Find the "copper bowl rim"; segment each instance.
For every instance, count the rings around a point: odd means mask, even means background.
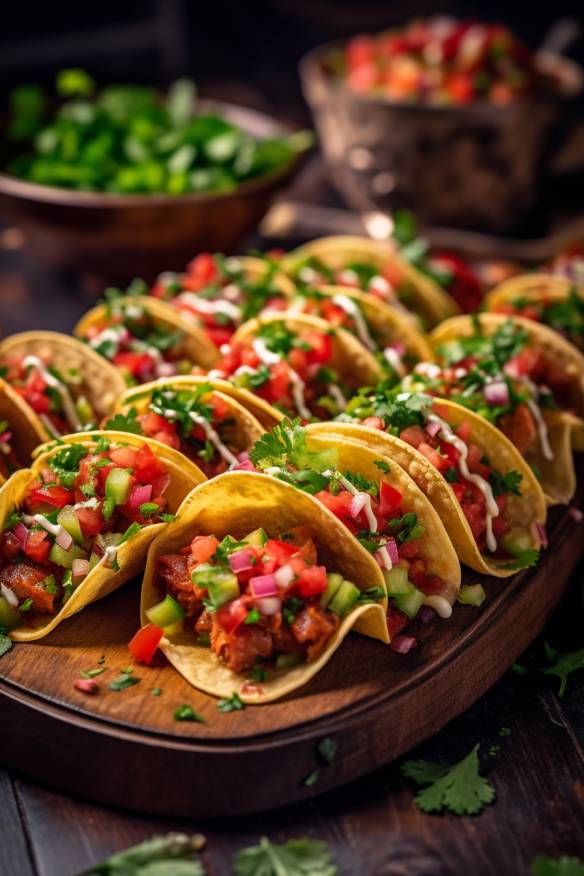
[[[296,169],[304,157],[305,152],[298,152],[282,167],[240,184],[230,191],[190,193],[175,195],[161,193],[128,195],[106,192],[87,192],[35,183],[0,171],[0,194],[29,201],[41,202],[76,208],[100,208],[105,209],[157,207],[163,208],[190,205],[196,206],[226,202],[269,189],[279,182],[287,179]],[[199,103],[207,109],[218,108],[227,119],[242,119],[272,128],[274,135],[285,136],[298,131],[299,127],[260,110],[219,100],[201,99]],[[245,124],[240,121],[241,127],[246,130]]]
[[[392,109],[398,111],[418,114],[463,116],[474,115],[502,116],[511,113],[518,107],[531,106],[544,103],[567,103],[584,92],[584,68],[575,61],[558,54],[541,50],[535,52],[536,63],[540,70],[555,78],[560,86],[557,91],[550,90],[527,96],[503,105],[494,104],[487,101],[476,101],[462,105],[440,105],[407,103],[388,99],[382,96],[362,94],[353,90],[340,78],[335,76],[326,70],[324,63],[328,54],[335,49],[341,48],[347,44],[347,39],[324,42],[308,52],[300,59],[299,68],[302,81],[307,84],[316,79],[326,82],[326,87],[332,92],[367,106]],[[307,95],[308,102],[313,103],[311,96]]]

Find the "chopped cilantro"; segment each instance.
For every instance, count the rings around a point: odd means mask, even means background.
[[[162,522],[169,523],[175,520],[176,515],[172,513],[163,513],[159,515]]]
[[[251,680],[255,682],[262,682],[266,681],[267,677],[267,671],[264,667],[258,666],[254,666],[251,672]]]
[[[106,452],[110,449],[111,443],[108,439],[101,435],[97,441],[95,447],[95,452],[98,453]]]
[[[374,463],[381,471],[385,473],[389,473],[390,471],[390,467],[388,463],[382,460],[375,460]]]
[[[160,511],[160,507],[157,503],[153,502],[144,502],[139,507],[140,514],[145,517],[149,517],[155,514]]]
[[[28,597],[23,602],[18,605],[18,609],[21,613],[25,613],[29,611],[33,606],[33,602],[32,598]]]
[[[72,487],[79,470],[79,464],[82,459],[87,456],[88,450],[84,446],[72,444],[61,447],[47,462],[48,466],[54,471],[56,476],[62,485],[68,488]]]
[[[444,474],[445,479],[450,483],[459,483],[459,475],[457,469],[453,466],[452,466],[446,470]]]
[[[479,774],[479,760],[478,756],[479,744],[476,744],[467,756],[453,765],[422,760],[406,761],[402,766],[402,773],[423,788],[416,796],[416,803],[423,812],[429,813],[440,812],[446,809],[457,815],[469,815],[478,813],[495,799],[495,791],[491,784]]]
[[[365,478],[364,476],[357,472],[345,471],[342,474],[344,478],[360,491],[368,493],[374,496],[377,496],[379,489],[378,484]]]
[[[106,667],[103,666],[96,669],[90,670],[82,670],[79,675],[83,678],[90,679],[98,676],[106,671]]]
[[[118,547],[135,536],[142,528],[142,525],[136,522],[132,522],[126,529],[117,545]]]
[[[314,769],[303,779],[302,784],[307,787],[311,787],[315,785],[318,780],[319,776],[319,769]]]
[[[262,616],[257,608],[252,608],[249,612],[247,616],[244,621],[244,624],[249,625],[258,623],[262,618]]]
[[[542,670],[544,674],[557,676],[560,680],[559,697],[563,696],[566,690],[569,676],[574,672],[584,670],[584,648],[562,654],[545,643],[547,656],[552,665]]]
[[[58,590],[55,577],[53,574],[49,574],[44,580],[41,585],[46,592],[51,595],[56,595]]]
[[[118,692],[137,684],[142,680],[134,676],[132,668],[126,668],[108,684],[110,690]]]
[[[140,435],[144,434],[140,424],[137,420],[137,411],[132,407],[126,414],[118,413],[108,420],[105,425],[105,429],[124,432]]]
[[[217,706],[218,711],[222,713],[227,713],[244,709],[245,705],[240,698],[236,691],[232,695],[230,698],[223,698],[218,701]]]
[[[206,723],[205,719],[188,704],[183,704],[174,711],[174,721],[185,721],[202,723]]]
[[[13,645],[11,638],[7,634],[6,628],[0,628],[0,657],[2,656],[12,649]]]
[[[312,469],[316,471],[322,471],[328,468],[335,468],[338,458],[337,450],[328,450],[316,452],[308,449],[306,432],[300,425],[300,421],[296,419],[292,421],[285,420],[260,438],[253,446],[250,451],[250,458],[255,465],[262,469],[277,466],[285,467],[290,464],[297,469]]]
[[[273,844],[264,836],[257,845],[240,850],[234,857],[233,866],[235,876],[336,876],[338,869],[332,862],[330,850],[325,842],[308,838],[291,839],[282,845]]]
[[[418,522],[417,514],[413,512],[407,512],[400,518],[396,518],[389,521],[389,528],[391,532],[401,544],[420,538],[425,533],[425,527]]]
[[[337,741],[330,737],[325,737],[319,741],[316,746],[317,754],[325,764],[329,766],[332,765],[335,759],[337,750]]]
[[[520,485],[523,478],[521,473],[513,470],[508,472],[503,475],[499,472],[494,470],[489,473],[489,481],[495,497],[508,493],[521,496]]]
[[[509,570],[517,571],[532,567],[537,564],[540,554],[538,550],[534,549],[528,549],[521,552],[513,561],[502,566],[502,568]]]
[[[95,486],[92,480],[90,480],[85,483],[80,485],[80,489],[83,495],[87,498],[94,498],[96,494]]]
[[[288,624],[292,624],[296,616],[303,607],[303,602],[300,598],[292,596],[283,603],[282,614],[284,621]]]
[[[158,687],[152,688],[151,695],[155,697],[159,697],[162,693],[162,689]]]

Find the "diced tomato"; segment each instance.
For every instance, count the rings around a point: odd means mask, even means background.
[[[152,411],[149,411],[138,418],[144,434],[150,437],[158,431],[172,428],[172,425],[162,416]]]
[[[396,609],[390,608],[389,607],[387,615],[387,627],[390,639],[399,633],[408,623],[408,619],[406,615]]]
[[[394,513],[400,506],[403,497],[401,492],[385,481],[381,481],[380,488],[378,514],[383,517],[387,517]]]
[[[298,547],[290,543],[274,539],[270,539],[266,542],[265,549],[266,554],[276,561],[278,566],[285,565],[293,555],[298,553]]]
[[[307,566],[300,574],[294,585],[295,590],[299,592],[302,597],[307,598],[318,595],[326,591],[327,587],[327,574],[325,566]]]
[[[436,448],[425,442],[421,442],[418,446],[417,450],[431,463],[433,467],[439,470],[442,470],[450,466],[448,459],[442,456]]]
[[[143,444],[136,452],[134,474],[141,483],[151,483],[157,478],[166,473],[166,467],[163,461],[159,460],[152,451],[149,445]]]
[[[413,425],[415,426],[409,426],[402,430],[399,437],[402,440],[416,448],[426,439],[426,434],[421,426]]]
[[[104,522],[101,508],[99,506],[95,508],[89,507],[76,508],[76,513],[83,535],[88,538],[93,537],[101,533],[104,527]]]
[[[240,597],[228,602],[216,611],[215,616],[220,627],[228,634],[234,633],[245,620],[248,614],[249,598],[244,597]]]
[[[131,640],[128,646],[131,655],[137,661],[146,664],[150,664],[163,635],[163,630],[151,623],[149,623],[138,631]]]
[[[344,521],[349,517],[349,513],[348,509],[353,497],[349,491],[341,490],[336,496],[326,491],[322,491],[315,494],[315,498],[319,501],[341,520]]]
[[[310,354],[311,353],[297,348],[293,348],[288,355],[288,361],[291,368],[295,371],[301,374],[305,371]]]
[[[174,449],[179,450],[181,445],[179,436],[174,432],[164,429],[166,430],[161,430],[148,437],[150,437]]]
[[[307,363],[311,363],[323,364],[329,362],[332,356],[333,348],[332,335],[314,331],[308,331],[303,338],[310,346],[310,350],[306,352]]]
[[[113,447],[108,454],[112,462],[116,465],[123,468],[130,468],[134,469],[136,464],[136,451],[134,448],[127,446]]]
[[[541,359],[541,353],[536,349],[532,347],[524,347],[514,358],[510,360],[508,364],[517,375],[529,375],[535,370],[540,363]]]
[[[213,282],[219,278],[219,272],[213,255],[209,253],[200,253],[188,264],[187,268],[188,278],[194,280],[198,287],[192,291],[198,291]]]
[[[282,360],[273,365],[270,370],[270,377],[268,385],[269,399],[275,402],[281,402],[285,403],[290,397],[290,371],[288,363]]]
[[[365,418],[362,422],[362,425],[371,428],[379,430],[384,431],[384,424],[383,420],[379,417],[375,416]]]
[[[446,89],[449,94],[455,103],[460,104],[464,104],[469,102],[473,99],[474,93],[473,81],[469,75],[461,74],[456,74],[448,77],[446,84]]]
[[[41,414],[48,414],[50,410],[50,398],[41,392],[20,387],[16,387],[16,389],[26,400],[35,412]]]
[[[61,486],[55,485],[53,486],[46,486],[34,489],[28,494],[28,504],[33,508],[44,505],[48,505],[55,508],[62,508],[73,501],[73,492]]]
[[[42,564],[47,563],[51,544],[45,531],[30,531],[27,539],[25,552],[28,557],[35,562]]]
[[[219,348],[230,341],[234,332],[233,328],[212,325],[205,327],[205,333],[215,345]]]
[[[120,368],[126,369],[135,378],[140,379],[152,370],[154,362],[153,358],[148,353],[120,352],[113,357],[113,364]]]
[[[471,424],[467,421],[463,421],[458,427],[456,431],[458,436],[463,442],[468,443],[471,437],[472,429]]]
[[[196,564],[206,563],[216,552],[219,542],[215,536],[196,536],[191,543],[191,554]]]
[[[230,409],[226,400],[215,393],[212,393],[209,398],[209,402],[212,408],[213,416],[213,420],[224,420],[230,413]]]
[[[290,545],[295,545],[299,556],[307,563],[311,565],[317,563],[317,549],[312,537],[312,531],[309,523],[295,527],[287,532],[287,540]]]

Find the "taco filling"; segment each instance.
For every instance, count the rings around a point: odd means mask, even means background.
[[[1,376],[30,407],[38,416],[50,435],[55,438],[68,433],[90,429],[96,427],[98,418],[84,390],[84,379],[78,370],[70,369],[65,372],[57,370],[47,358],[36,355],[5,356],[0,363]]]
[[[351,391],[341,380],[337,371],[330,367],[334,352],[332,334],[315,328],[290,329],[282,320],[260,325],[253,338],[247,343],[233,342],[225,352],[212,375],[229,378],[237,385],[249,389],[289,416],[298,416],[307,421],[313,418],[327,419],[343,411]]]
[[[283,423],[262,437],[250,451],[250,461],[255,469],[282,480],[310,494],[335,515],[373,557],[382,570],[389,599],[388,623],[390,636],[398,632],[407,622],[415,617],[423,605],[429,605],[445,618],[451,614],[451,606],[443,596],[448,590],[446,582],[434,573],[420,551],[418,541],[426,530],[416,513],[405,509],[403,493],[381,477],[390,470],[388,463],[381,459],[376,462],[380,472],[380,480],[367,480],[359,471],[338,471],[335,450],[311,451],[306,447],[306,434],[297,421]]]
[[[507,502],[511,495],[520,496],[523,477],[520,472],[511,470],[503,474],[494,466],[482,446],[474,441],[472,425],[467,420],[453,427],[448,423],[448,412],[441,409],[439,402],[422,393],[414,393],[397,389],[390,392],[380,389],[372,394],[360,393],[351,400],[343,420],[356,419],[365,426],[391,434],[415,448],[442,476],[449,484],[467,521],[480,552],[490,554],[493,559],[509,559],[531,565],[537,558],[537,551],[529,531],[510,522],[507,515]]]
[[[185,334],[180,328],[167,325],[155,318],[137,302],[122,296],[117,291],[109,296],[101,317],[86,327],[82,339],[88,342],[89,346],[120,369],[129,385],[133,385],[190,371],[194,363],[184,356],[182,350]]]
[[[165,492],[171,480],[167,467],[146,444],[136,448],[110,441],[102,436],[91,450],[81,444],[65,445],[47,459],[38,479],[29,486],[21,503],[7,517],[0,539],[0,626],[11,630],[23,623],[31,626],[38,617],[56,614],[92,570],[100,564],[115,571],[117,567],[116,555],[119,547],[144,527],[167,520]]]
[[[584,350],[584,297],[574,286],[566,296],[547,295],[543,289],[539,295],[517,295],[495,305],[493,312],[514,316],[521,316],[548,326],[556,331],[580,349]]]
[[[263,266],[263,276],[251,279],[243,262],[235,257],[227,258],[219,254],[200,253],[188,266],[185,274],[164,273],[160,275],[150,294],[169,303],[184,317],[198,324],[218,347],[228,342],[238,326],[268,308],[282,310],[286,308],[287,298],[274,283],[273,279],[277,266],[274,262],[254,260]]]
[[[270,539],[261,528],[239,541],[228,535],[220,541],[213,535],[197,536],[179,552],[159,556],[157,562],[157,581],[163,600],[145,613],[149,620],[159,631],[182,620],[184,628],[192,633],[199,645],[208,645],[226,667],[237,673],[255,671],[262,680],[268,668],[287,668],[314,660],[322,654],[341,621],[359,603],[376,601],[338,573],[329,573],[318,561],[317,548],[308,525],[304,525]],[[146,636],[144,627],[138,635]]]
[[[0,476],[6,479],[15,471],[21,467],[19,460],[12,444],[13,438],[13,434],[10,428],[10,424],[6,419],[0,422]]]
[[[195,462],[209,478],[213,477],[239,465],[241,449],[233,442],[235,421],[229,403],[206,382],[194,388],[175,389],[162,386],[153,390],[148,402],[147,411],[139,414],[135,408],[131,408],[124,414],[118,414],[106,424],[107,428],[139,432],[145,436],[156,440],[180,452]]]

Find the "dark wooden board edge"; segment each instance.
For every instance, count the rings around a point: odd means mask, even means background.
[[[313,797],[356,779],[393,760],[433,734],[475,702],[505,672],[543,628],[567,586],[573,571],[584,552],[584,542],[577,540],[574,523],[565,511],[552,533],[553,551],[547,552],[537,569],[520,574],[507,593],[504,584],[458,641],[430,666],[423,666],[400,686],[328,717],[285,731],[227,744],[151,733],[77,713],[0,680],[0,696],[3,730],[2,760],[13,768],[66,791],[104,803],[162,815],[225,816],[257,812]],[[316,768],[315,744],[327,735],[335,738],[338,747],[334,767],[320,769],[318,782],[307,788],[303,779]]]

